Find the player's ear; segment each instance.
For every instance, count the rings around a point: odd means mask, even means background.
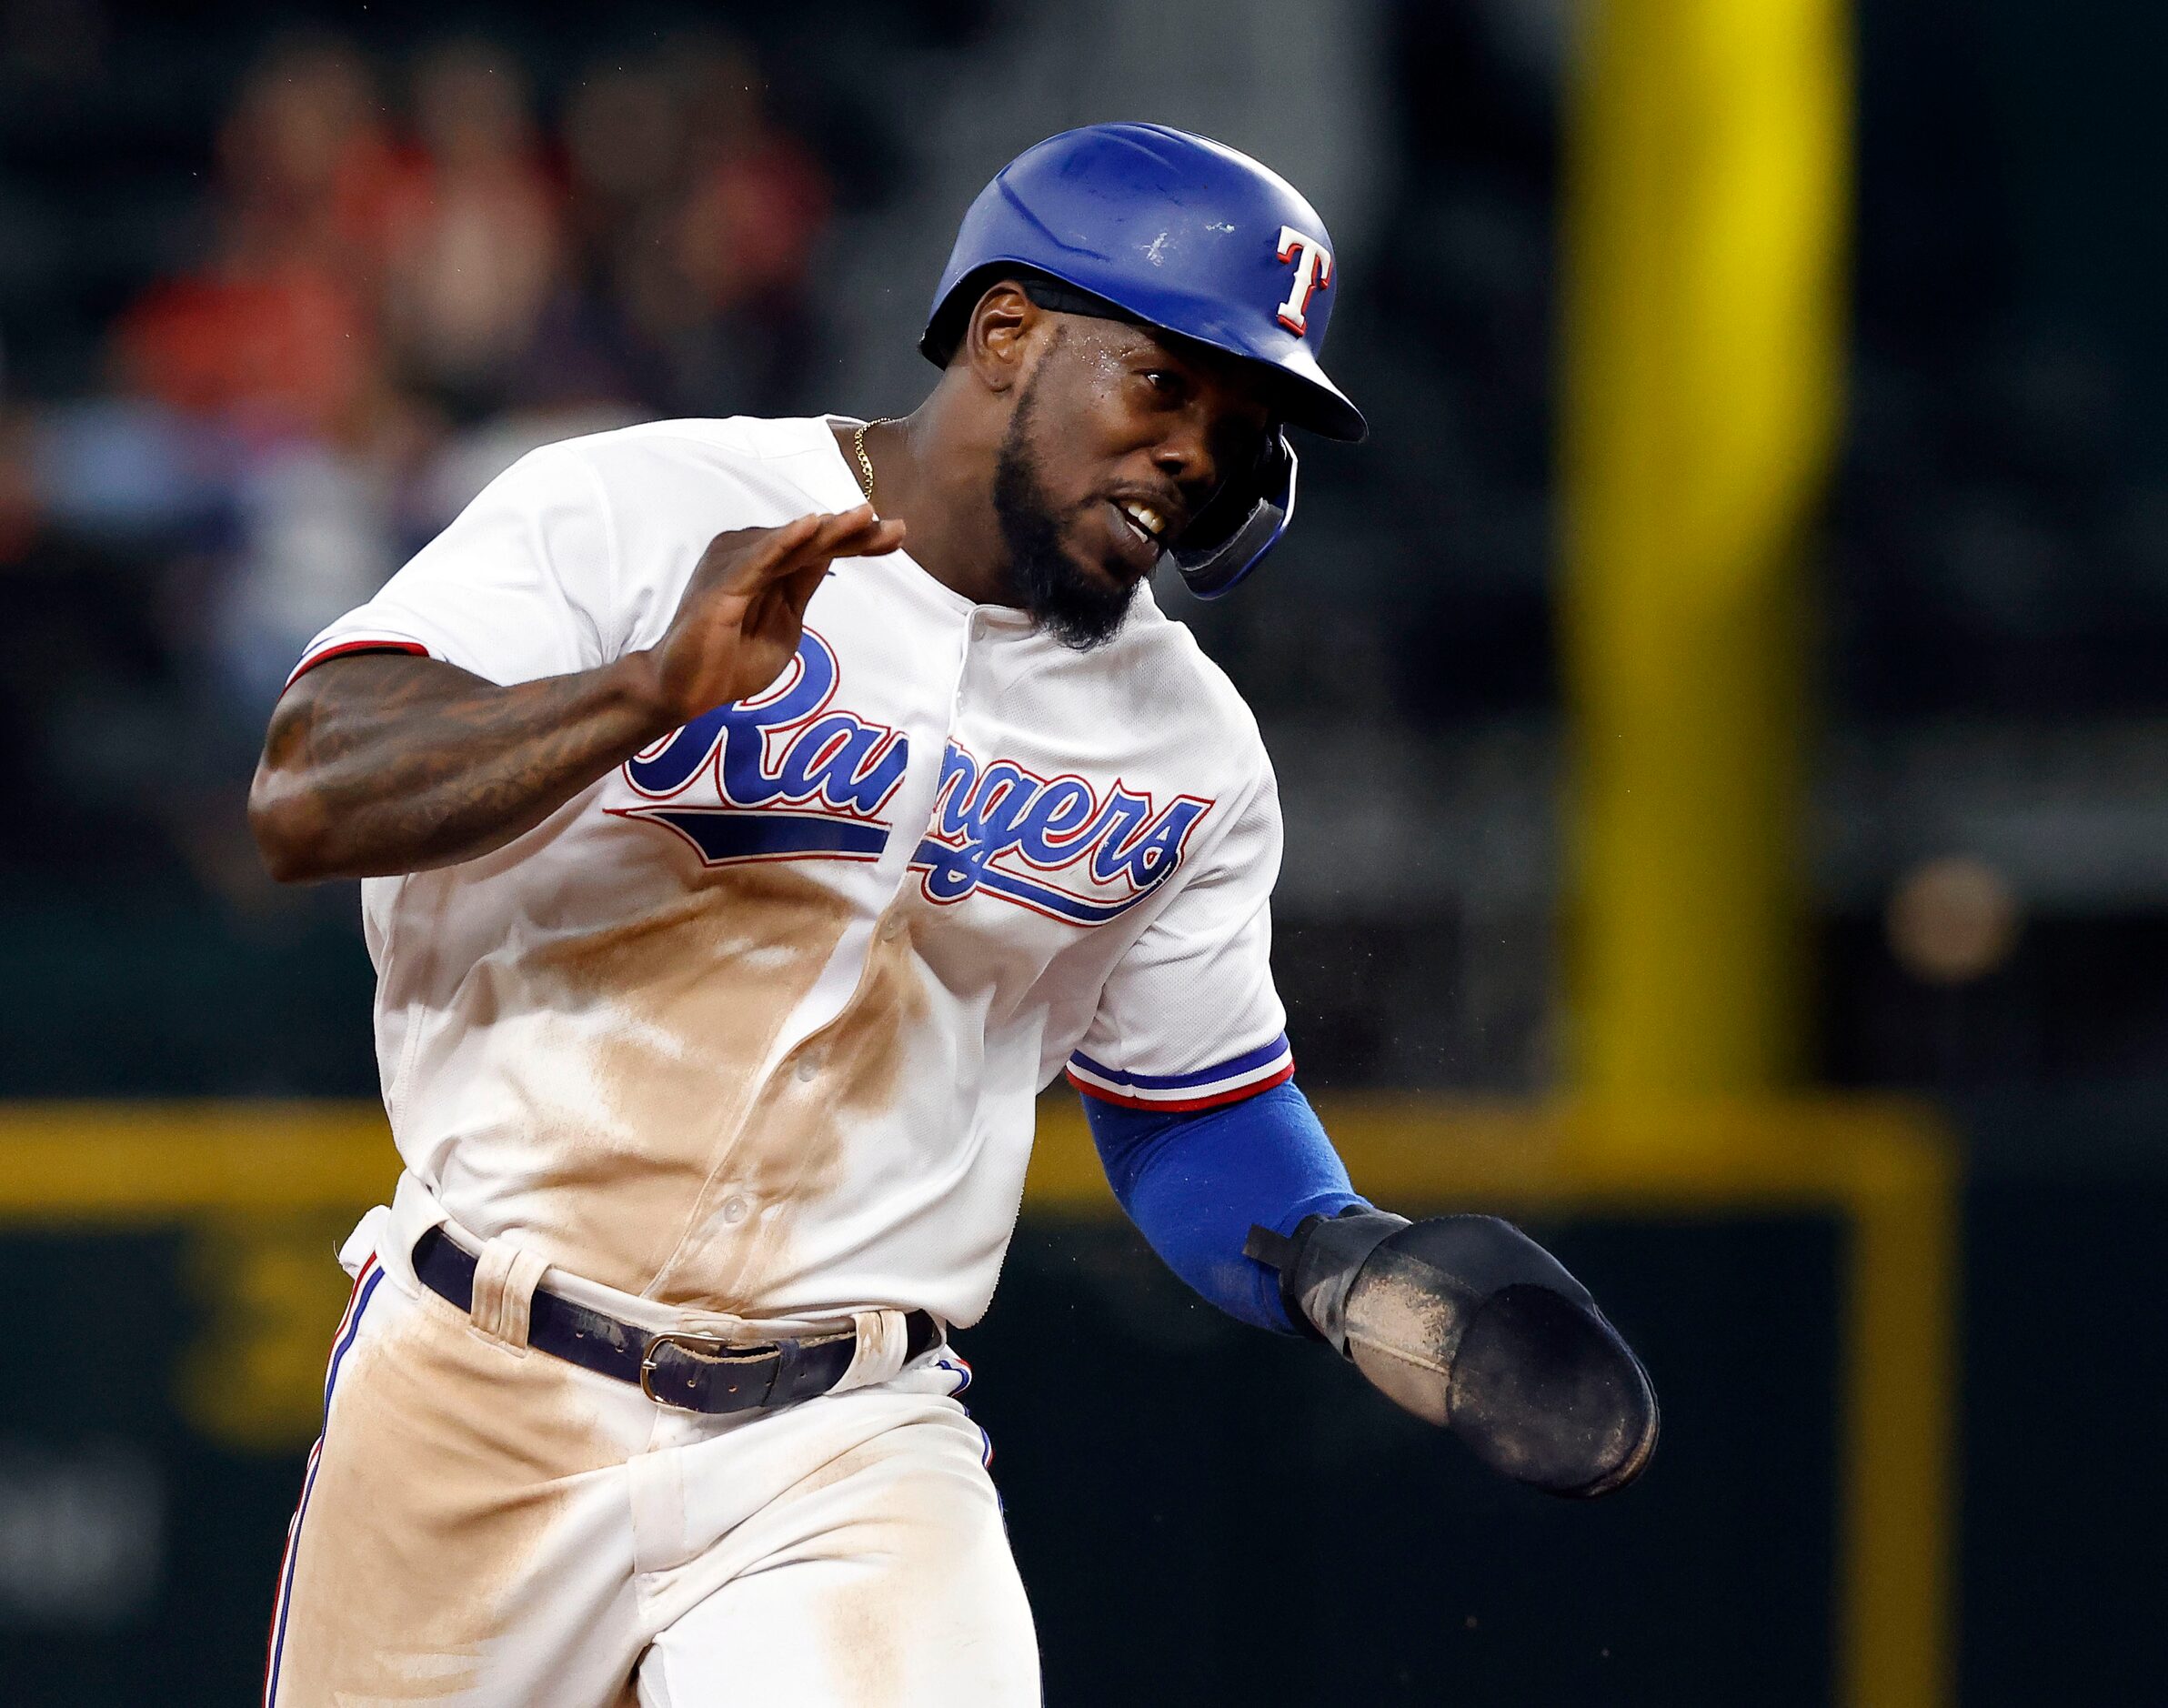
[[[959,354],[989,389],[999,392],[1009,390],[1023,374],[1031,334],[1046,316],[1017,281],[1008,280],[996,283],[982,295],[968,320]]]

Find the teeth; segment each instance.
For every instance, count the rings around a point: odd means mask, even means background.
[[[1134,501],[1125,501],[1120,507],[1125,514],[1150,538],[1156,541],[1166,527],[1164,519],[1154,508]]]

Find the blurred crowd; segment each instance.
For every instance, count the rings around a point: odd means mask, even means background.
[[[88,398],[0,414],[0,563],[41,609],[5,649],[15,698],[64,668],[113,677],[100,747],[125,747],[125,705],[143,702],[159,722],[156,653],[186,681],[186,730],[157,729],[184,844],[210,842],[214,879],[230,840],[199,808],[201,789],[230,793],[292,659],[323,622],[366,597],[499,469],[537,443],[639,417],[785,411],[797,399],[823,334],[808,278],[829,222],[832,189],[818,156],[768,110],[760,65],[740,40],[707,31],[592,65],[567,86],[549,124],[519,58],[479,36],[440,42],[401,65],[375,64],[346,40],[321,35],[276,42],[246,71],[218,127],[207,227],[190,263],[146,286],[110,325],[105,390]],[[156,582],[113,598],[109,578],[134,570]],[[100,772],[95,751],[63,771]]]
[[[828,215],[828,189],[814,158],[764,112],[758,68],[741,44],[714,35],[675,42],[647,62],[595,67],[570,88],[554,136],[542,130],[523,67],[507,51],[479,39],[428,49],[387,90],[356,52],[332,38],[276,47],[246,81],[221,130],[219,233],[201,268],[155,286],[120,323],[115,352],[136,391],[178,412],[233,420],[247,431],[366,442],[408,401],[457,421],[507,409],[627,406],[688,413],[772,403],[805,357],[811,335],[803,286]]]

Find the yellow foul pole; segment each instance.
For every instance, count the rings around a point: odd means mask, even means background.
[[[1801,987],[1795,899],[1800,817],[1801,618],[1796,586],[1801,534],[1821,491],[1836,428],[1848,172],[1849,54],[1843,0],[1594,0],[1569,120],[1561,475],[1566,524],[1562,614],[1572,729],[1574,902],[1568,924],[1568,1052],[1578,1090],[1600,1097],[1744,1093],[1782,1084],[1794,1070]]]
[[[1797,1076],[1801,1020],[1799,869],[1802,782],[1802,538],[1822,489],[1837,430],[1849,163],[1849,20],[1843,0],[1592,0],[1569,118],[1561,477],[1566,527],[1561,612],[1572,731],[1567,1042],[1574,1089],[1593,1105],[1636,1117],[1606,1124],[1651,1168],[1672,1110],[1776,1091]],[[1849,1236],[1860,1266],[1895,1283],[1854,1289],[1840,1609],[1839,1698],[1860,1708],[1927,1708],[1948,1699],[1946,1412],[1953,1230],[1947,1180],[1876,1179]],[[1904,1409],[1866,1402],[1893,1383],[1914,1394]],[[1917,1200],[1939,1207],[1926,1221],[1896,1208]]]

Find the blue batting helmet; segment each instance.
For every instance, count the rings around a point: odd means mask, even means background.
[[[968,210],[936,295],[920,348],[936,364],[947,365],[969,312],[987,287],[1007,274],[1044,275],[1084,296],[1039,297],[1048,306],[1123,317],[1223,353],[1255,369],[1280,417],[1336,439],[1360,439],[1368,430],[1362,417],[1318,362],[1338,283],[1330,235],[1311,206],[1280,176],[1232,147],[1162,126],[1119,122],[1065,132],[1031,147],[1003,168]],[[1166,555],[1196,594],[1217,598],[1252,568],[1283,533],[1293,506],[1296,457],[1283,432],[1273,430],[1257,468],[1230,477]]]

